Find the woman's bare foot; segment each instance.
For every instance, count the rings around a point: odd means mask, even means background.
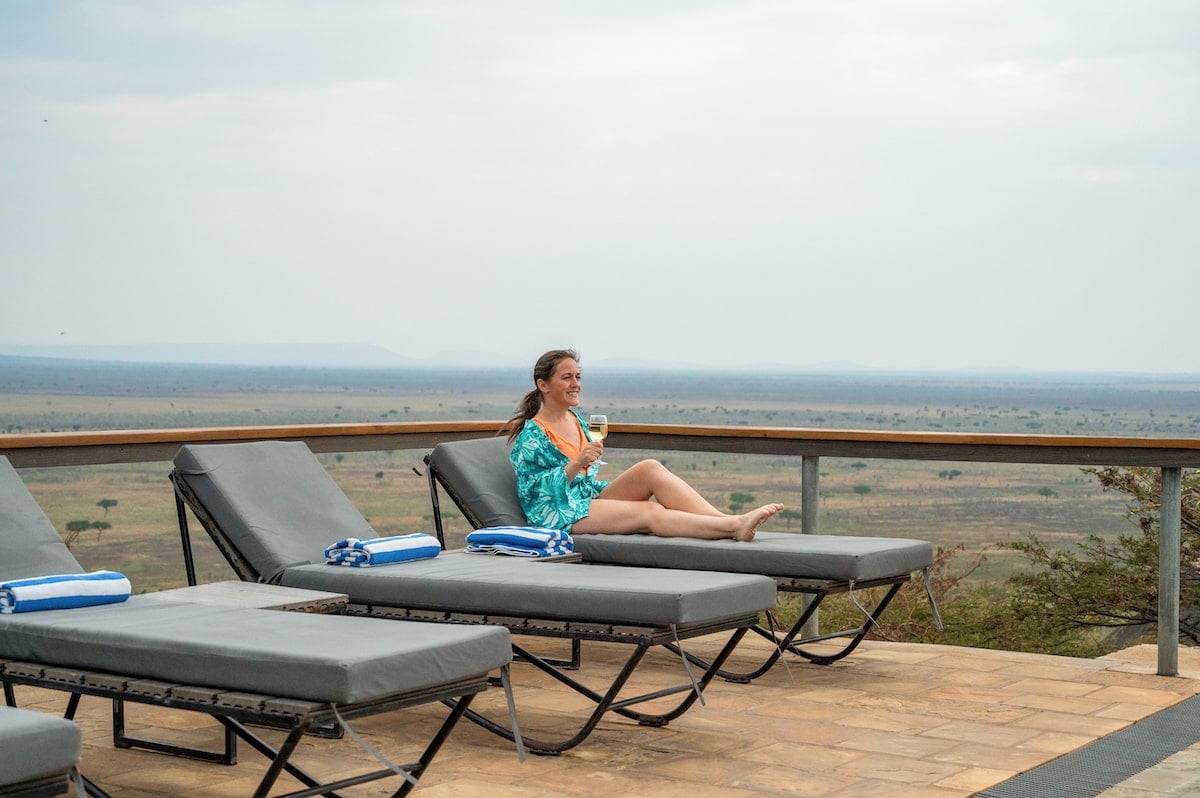
[[[752,541],[760,525],[783,509],[785,505],[778,503],[771,503],[760,507],[739,517],[742,521],[734,535],[735,540],[742,542]]]

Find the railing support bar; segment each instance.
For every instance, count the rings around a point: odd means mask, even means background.
[[[819,534],[818,519],[819,457],[805,454],[802,458],[801,507],[801,531],[805,534]]]
[[[801,475],[801,534],[819,534],[818,516],[819,502],[819,456],[805,454],[802,458]],[[803,638],[819,637],[819,610],[816,610],[800,631]],[[803,595],[802,602],[805,610],[813,599],[810,595]]]
[[[1178,676],[1178,636],[1179,632],[1182,486],[1182,469],[1178,467],[1164,467],[1161,473],[1159,549],[1159,599],[1157,632],[1158,676]]]

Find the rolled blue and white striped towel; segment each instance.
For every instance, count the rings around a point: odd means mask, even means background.
[[[473,531],[466,536],[467,548],[468,553],[483,553],[530,557],[546,557],[570,553],[574,551],[573,541],[568,533],[562,530],[537,527],[500,526],[502,527],[486,527]]]
[[[570,534],[562,530],[536,527],[502,526],[504,527],[485,527],[469,533],[466,537],[467,544],[515,546],[539,549],[566,542],[571,543]]]
[[[436,538],[423,532],[404,535],[365,539],[350,538],[337,541],[325,550],[326,563],[331,564],[358,567],[369,567],[436,557],[441,551],[441,546]]]
[[[83,574],[52,575],[0,582],[0,613],[4,614],[45,610],[68,609],[124,602],[131,596],[131,585],[128,579],[120,573],[104,570]]]
[[[502,544],[469,544],[466,549],[467,553],[490,554],[539,558],[573,553],[574,549],[573,544],[563,542],[563,544],[540,548],[520,546],[513,546]]]

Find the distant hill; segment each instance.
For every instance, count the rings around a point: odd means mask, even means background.
[[[21,345],[0,343],[0,357],[7,356],[45,359],[135,363],[142,364],[368,368],[467,368],[480,367],[528,369],[533,364],[516,357],[481,351],[440,352],[419,358],[401,356],[382,346],[332,343],[282,344],[106,344],[84,345],[51,344]],[[796,371],[837,372],[872,371],[868,367],[846,362],[830,362],[801,366],[772,363],[749,363],[722,369],[691,362],[599,357],[585,361],[589,367],[612,371],[701,372],[714,371],[789,372]]]
[[[236,365],[371,368],[401,367],[427,364],[427,362],[403,357],[383,347],[357,344],[312,343],[308,344],[160,344],[126,345],[0,345],[0,354],[26,357],[142,363]]]

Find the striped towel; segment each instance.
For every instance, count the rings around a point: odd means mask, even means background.
[[[45,610],[68,609],[124,602],[131,596],[131,585],[128,579],[120,573],[104,570],[82,574],[53,575],[0,582],[0,614]]]
[[[572,544],[570,534],[562,530],[536,527],[502,526],[504,527],[485,527],[469,533],[466,537],[467,544],[473,543],[483,545],[501,544],[511,546],[525,547],[541,549],[551,545],[566,543]]]
[[[571,553],[575,550],[569,533],[562,530],[534,527],[485,527],[470,533],[466,537],[468,553],[482,553],[532,557],[545,557]]]
[[[535,548],[519,546],[513,546],[502,544],[469,544],[466,549],[467,553],[492,554],[537,558],[561,555],[573,553],[574,549],[572,544],[567,544],[542,548]]]
[[[326,563],[352,567],[370,567],[436,557],[441,551],[441,546],[436,538],[423,532],[404,535],[366,539],[349,538],[337,541],[325,550]]]

